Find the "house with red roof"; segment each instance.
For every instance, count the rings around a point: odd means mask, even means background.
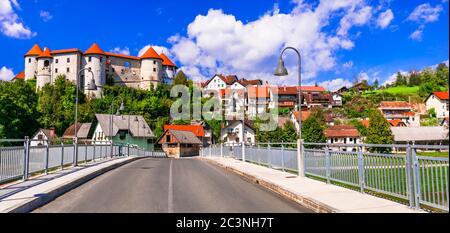
[[[202,143],[203,146],[207,146],[213,143],[213,137],[211,128],[207,125],[205,124],[201,124],[181,125],[175,125],[171,124],[173,125],[164,125],[164,131],[170,130],[185,131],[193,133]]]
[[[436,111],[437,118],[441,119],[448,118],[449,116],[449,93],[448,91],[446,92],[437,92],[431,93],[425,101],[427,111],[433,109]]]
[[[25,71],[21,71],[23,72],[19,72],[15,77],[11,79],[11,81],[20,80],[18,79],[23,80],[25,80]]]
[[[419,127],[420,125],[420,114],[416,112],[413,111],[413,109],[412,105],[405,101],[382,101],[379,105],[378,109],[379,109],[387,120],[390,121],[396,120],[397,121],[402,121],[406,126],[411,127]]]
[[[327,139],[327,143],[337,145],[334,147],[330,147],[331,150],[338,151],[351,151],[356,152],[358,148],[351,145],[357,144],[361,144],[362,140],[360,135],[358,131],[354,126],[350,125],[335,125],[337,126],[332,126],[326,129],[324,133]]]
[[[163,53],[159,54],[151,47],[140,56],[135,56],[108,52],[101,48],[99,44],[94,43],[86,50],[82,50],[77,48],[53,50],[47,47],[43,49],[36,43],[24,56],[25,62],[24,79],[27,80],[36,78],[38,90],[48,83],[52,83],[60,76],[64,76],[67,80],[75,82],[79,76],[78,82],[83,90],[93,78],[97,86],[98,90],[93,92],[85,91],[85,93],[93,97],[100,96],[103,87],[106,83],[107,78],[115,85],[121,85],[139,89],[149,90],[151,86],[155,87],[159,84],[173,78],[177,70],[177,66]],[[80,70],[87,69],[80,73]]]

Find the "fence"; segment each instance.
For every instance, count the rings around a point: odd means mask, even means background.
[[[420,152],[426,150],[441,150],[448,151],[448,146],[400,145],[370,145],[366,144],[356,145],[342,145],[318,143],[305,143],[302,152],[304,174],[310,177],[314,177],[330,183],[341,185],[350,188],[359,190],[360,192],[372,194],[407,204],[414,208],[420,208],[435,211],[449,211],[448,177],[449,163],[449,157],[440,157],[420,156]],[[245,161],[254,163],[276,169],[292,172],[298,172],[297,149],[287,147],[295,147],[297,144],[287,143],[277,143],[276,147],[271,144],[245,145]],[[230,157],[242,160],[242,144],[233,145],[215,145],[201,150],[201,156],[215,156]],[[380,153],[370,152],[375,148],[384,148],[395,149],[404,153]],[[350,151],[341,150],[348,147],[354,148]]]
[[[72,144],[66,145],[62,144],[56,145],[49,145],[47,140],[32,140],[25,138],[26,139],[12,140],[1,139],[0,142],[4,142],[24,145],[20,146],[16,146],[0,147],[0,184],[19,179],[25,180],[31,175],[37,173],[43,173],[48,174],[49,170],[62,169],[67,166],[82,163],[94,162],[117,156],[140,156],[165,157],[164,152],[152,151],[148,151],[128,145],[120,144],[114,144],[102,142],[88,141],[78,144]],[[31,142],[36,142],[39,141],[44,146],[31,146]],[[75,157],[77,157],[77,161],[75,163]]]

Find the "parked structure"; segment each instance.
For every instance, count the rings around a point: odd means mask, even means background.
[[[379,104],[379,109],[387,120],[399,120],[403,122],[409,127],[416,127],[420,126],[420,114],[414,112],[412,106],[408,103],[404,101],[384,101]]]
[[[164,125],[164,131],[170,130],[187,131],[191,132],[201,141],[203,146],[207,146],[211,144],[212,144],[213,140],[212,135],[212,130],[208,127],[204,127],[207,125],[202,124],[199,124],[195,125]]]
[[[448,145],[449,141],[449,132],[447,128],[440,126],[435,127],[393,127],[391,128],[394,138],[396,144],[404,144],[411,143],[409,144],[431,145]]]
[[[226,127],[222,128],[221,133],[221,140],[224,144],[229,145],[231,145],[244,142],[250,144],[255,144],[255,137],[256,137],[254,128],[253,127],[250,122],[246,121],[245,122],[245,126],[243,126],[242,121],[237,120],[235,121],[230,121]],[[242,135],[242,129],[244,132],[244,139],[246,140],[243,140]]]
[[[339,146],[331,148],[329,149],[336,151],[357,151],[357,147],[352,147],[347,145],[357,144],[361,144],[362,142],[361,137],[358,131],[354,126],[350,125],[339,125],[335,126],[332,126],[327,129],[326,129],[324,133],[327,138],[327,143],[334,144],[343,144],[347,146],[339,147]]]
[[[151,129],[145,120],[142,116],[134,115],[120,115],[96,114],[96,118],[93,123],[94,129],[92,140],[96,141],[96,144],[107,144],[111,139],[114,143],[127,144],[139,147],[148,150],[153,150],[153,143],[154,135]]]
[[[193,156],[198,156],[199,154],[200,147],[202,143],[196,136],[195,134],[189,131],[185,131],[168,129],[164,133],[158,140],[158,144],[162,146],[163,151],[165,152],[167,156],[173,158],[177,158]]]
[[[427,111],[433,109],[437,112],[436,113],[437,118],[442,119],[447,117],[448,119],[449,115],[449,92],[435,92],[431,94],[430,94],[426,100],[425,101]]]
[[[91,140],[93,132],[92,131],[92,123],[78,123],[77,126],[77,137],[79,141]],[[65,131],[62,137],[62,139],[67,140],[73,140],[73,139],[75,136],[75,123],[65,130]]]
[[[58,137],[55,132],[55,128],[50,128],[52,129],[39,129],[31,139],[34,140],[30,142],[30,146],[34,147],[39,146],[43,146],[50,145],[54,143],[54,141],[58,139]],[[35,140],[40,140],[38,141],[33,141]]]
[[[172,79],[176,73],[177,67],[165,54],[158,54],[151,46],[141,57],[105,52],[95,43],[83,53],[80,49],[70,49],[56,50],[52,51],[48,48],[42,50],[39,45],[35,45],[24,55],[25,65],[24,75],[26,80],[37,78],[37,89],[42,88],[45,84],[54,82],[57,76],[63,75],[69,80],[75,82],[79,71],[84,68],[90,68],[93,73],[98,90],[90,93],[86,90],[86,94],[96,97],[100,97],[102,89],[106,82],[107,77],[113,78],[115,84],[120,85],[147,90],[149,90],[151,85],[155,87],[165,79]],[[84,90],[91,78],[91,75],[89,71],[85,71],[80,77],[79,84]]]

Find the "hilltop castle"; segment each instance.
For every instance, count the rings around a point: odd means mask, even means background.
[[[100,97],[103,87],[106,82],[108,76],[114,79],[114,85],[123,85],[139,89],[150,90],[152,83],[155,88],[159,83],[168,82],[174,77],[177,67],[164,53],[158,54],[151,46],[141,57],[105,52],[95,43],[83,53],[80,49],[76,49],[51,50],[46,47],[43,51],[37,43],[24,55],[25,65],[24,78],[27,80],[36,78],[38,90],[48,83],[53,83],[56,78],[60,75],[64,75],[67,80],[75,82],[79,71],[84,68],[90,68],[93,73],[98,90],[90,92],[85,89],[92,77],[91,73],[87,71],[82,72],[79,78],[80,88],[84,89],[86,94],[95,97]]]

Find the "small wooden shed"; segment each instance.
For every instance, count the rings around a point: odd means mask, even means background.
[[[165,152],[168,157],[175,158],[198,156],[199,154],[200,147],[202,143],[196,136],[195,134],[189,131],[184,131],[168,129],[164,133],[158,140],[158,144],[162,146],[163,151]]]

